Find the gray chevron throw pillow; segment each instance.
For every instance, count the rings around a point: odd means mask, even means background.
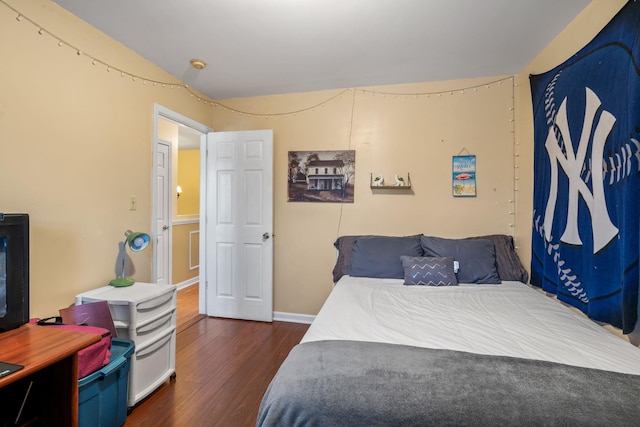
[[[452,257],[422,257],[402,256],[400,257],[404,270],[404,285],[411,285],[436,286],[452,286],[458,284],[456,276],[454,272],[454,261]]]

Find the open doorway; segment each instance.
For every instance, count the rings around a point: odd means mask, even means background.
[[[152,232],[154,236],[152,267],[152,282],[176,285],[181,293],[191,286],[192,290],[184,294],[197,295],[199,312],[203,314],[203,289],[193,292],[193,288],[199,286],[199,268],[200,172],[200,136],[213,130],[206,126],[156,104],[154,108],[154,130],[152,180],[153,184]],[[179,319],[183,313],[178,313]]]

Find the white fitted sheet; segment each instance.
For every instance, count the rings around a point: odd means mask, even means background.
[[[520,282],[504,282],[499,285],[467,285],[444,287],[404,286],[401,279],[378,279],[342,276],[301,341],[346,340],[379,342],[439,349],[446,349],[493,355],[500,355],[550,361],[572,365],[640,375],[640,349],[604,329],[587,318]]]

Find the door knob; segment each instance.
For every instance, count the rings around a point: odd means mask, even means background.
[[[264,233],[263,233],[262,237],[264,240],[268,240],[270,237],[270,233],[266,232]]]
[[[168,225],[164,225],[162,228],[163,231],[165,231],[169,229],[169,226]]]

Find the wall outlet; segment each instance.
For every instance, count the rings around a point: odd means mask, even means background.
[[[137,196],[135,195],[130,195],[129,198],[129,210],[133,210],[131,211],[137,210]]]

